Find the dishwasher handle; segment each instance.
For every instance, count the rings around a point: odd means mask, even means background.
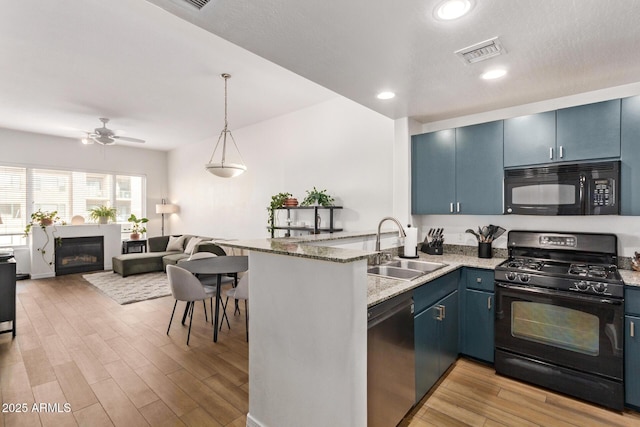
[[[414,312],[414,304],[412,296],[407,297],[409,298],[400,298],[400,300],[393,299],[374,306],[369,309],[367,315],[368,324],[368,329],[373,327],[402,311],[409,311],[412,316]]]

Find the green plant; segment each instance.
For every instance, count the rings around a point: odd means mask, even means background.
[[[45,243],[41,248],[37,248],[37,251],[40,252],[43,259],[49,266],[52,266],[54,261],[52,256],[48,258],[46,256],[47,251],[44,249],[49,243],[52,235],[54,237],[56,245],[59,246],[61,242],[60,238],[56,237],[54,233],[55,231],[55,226],[53,229],[50,236],[47,230],[47,226],[55,225],[55,223],[61,219],[57,215],[57,211],[43,211],[40,209],[32,213],[30,222],[26,226],[24,232],[25,237],[30,233],[33,226],[38,224],[42,229],[46,237]]]
[[[287,192],[288,193],[279,193],[271,197],[271,202],[269,207],[267,207],[268,213],[268,229],[273,238],[275,209],[279,208],[283,206],[286,199],[292,197],[292,194]]]
[[[316,203],[321,206],[330,206],[334,203],[334,198],[327,194],[327,190],[317,190],[314,185],[313,190],[306,190],[307,195],[301,203],[301,206],[310,206]]]
[[[40,208],[38,210],[32,213],[30,222],[26,226],[24,231],[25,237],[30,232],[32,227],[37,224],[40,225],[43,230],[46,230],[46,227],[60,220],[60,219],[57,215],[57,211],[51,211],[53,212],[45,211],[43,212]]]
[[[101,206],[95,207],[89,210],[89,218],[96,221],[100,221],[101,218],[106,218],[108,222],[108,220],[116,221],[116,208],[110,208],[106,206],[102,205]]]
[[[141,234],[146,232],[147,231],[145,226],[143,225],[150,221],[146,218],[138,218],[133,214],[131,214],[127,221],[132,223],[132,228],[131,230],[132,234],[140,233]]]

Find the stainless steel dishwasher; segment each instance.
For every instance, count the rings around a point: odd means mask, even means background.
[[[392,427],[398,424],[415,403],[415,367],[413,297],[411,292],[407,292],[399,296],[371,307],[368,311],[368,365],[367,369],[368,417],[368,427]]]

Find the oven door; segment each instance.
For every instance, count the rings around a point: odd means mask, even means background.
[[[496,286],[496,303],[495,342],[496,348],[552,364],[621,380],[623,375],[624,301],[574,293],[498,282]]]

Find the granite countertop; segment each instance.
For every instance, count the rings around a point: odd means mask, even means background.
[[[639,272],[632,270],[625,270],[621,269],[619,270],[618,270],[622,277],[625,284],[625,285],[632,286],[640,287],[640,272]]]
[[[385,278],[371,275],[368,275],[368,292],[367,303],[368,307],[392,298],[402,293],[420,286],[437,278],[445,275],[461,267],[470,267],[488,269],[493,270],[499,264],[505,260],[505,258],[498,258],[482,259],[478,257],[454,254],[430,255],[419,252],[419,260],[448,264],[446,266],[431,273],[426,274],[410,281]]]

